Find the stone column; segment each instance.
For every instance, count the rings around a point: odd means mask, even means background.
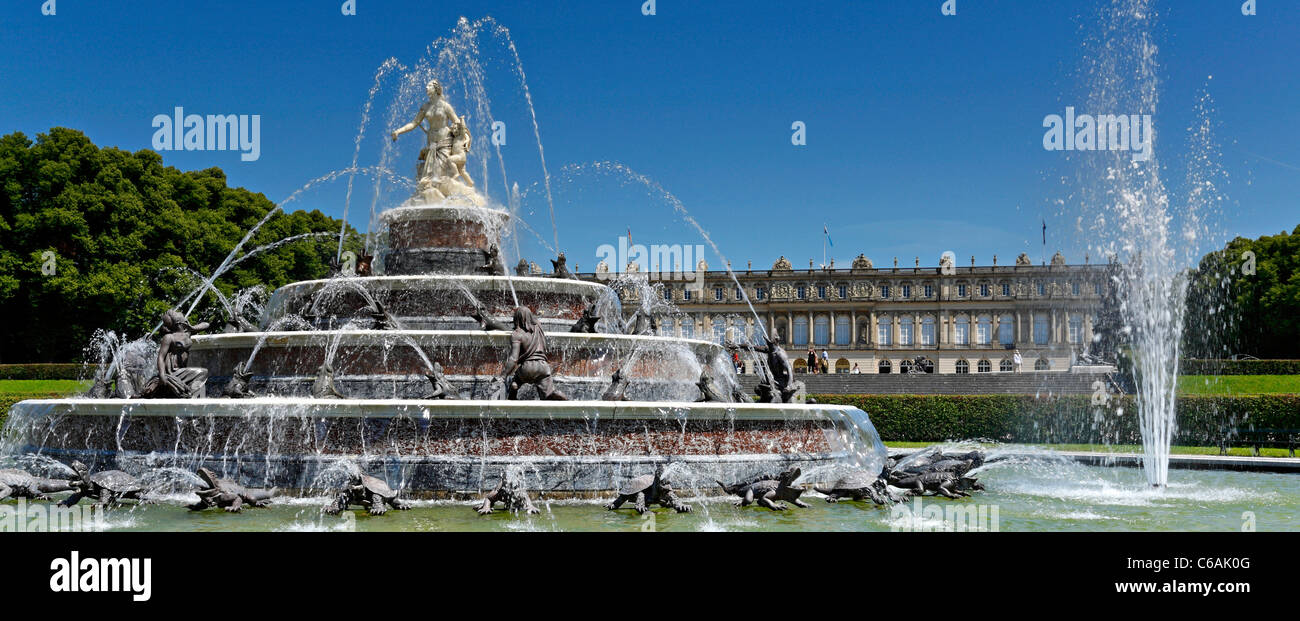
[[[829,323],[828,327],[829,335],[829,346],[833,347],[837,344],[836,337],[836,319],[834,310],[829,310]]]

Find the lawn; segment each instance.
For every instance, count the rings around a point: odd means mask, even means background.
[[[1179,392],[1183,394],[1202,394],[1215,395],[1238,394],[1263,394],[1284,393],[1295,394],[1300,393],[1300,375],[1191,375],[1178,377]]]
[[[1030,445],[1006,444],[1001,446],[1009,448],[1025,447],[1035,447],[1059,451],[1113,452],[1120,453],[1142,453],[1142,447],[1138,445],[1063,444],[1042,444]],[[1207,455],[1218,456],[1220,452],[1218,447],[1172,446],[1170,454],[1185,455]],[[899,442],[887,441],[883,443],[889,448],[907,449],[922,448],[936,444],[932,442]],[[1289,457],[1288,452],[1285,448],[1266,448],[1260,449],[1260,457]],[[1228,449],[1228,456],[1253,456],[1252,449],[1248,447],[1232,447]]]

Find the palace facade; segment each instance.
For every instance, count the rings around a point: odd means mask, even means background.
[[[1068,371],[1091,342],[1105,287],[1105,265],[1067,265],[1059,251],[1048,265],[1034,265],[1024,253],[1011,265],[993,265],[957,267],[945,256],[937,267],[898,267],[876,268],[868,258],[859,254],[848,270],[827,266],[796,269],[782,256],[769,270],[735,270],[735,281],[726,270],[709,271],[703,260],[698,267],[703,276],[687,283],[673,278],[656,281],[655,292],[676,305],[682,313],[659,321],[660,334],[725,342],[761,342],[762,334],[755,317],[787,350],[798,372],[807,371],[807,350],[812,345],[819,361],[826,350],[831,372],[906,373],[919,356],[927,373],[1013,373],[1015,351],[1020,350],[1023,371]],[[584,280],[608,282],[611,275],[603,263],[596,272],[577,275]],[[632,289],[622,289],[625,310],[639,307]]]

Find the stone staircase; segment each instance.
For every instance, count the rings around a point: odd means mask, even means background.
[[[1108,392],[1115,392],[1114,386],[1104,374],[1027,371],[1020,373],[956,374],[922,374],[918,375],[896,374],[796,374],[797,379],[805,382],[808,394],[1027,394],[1031,395],[1092,394],[1094,381],[1100,380],[1108,386]],[[746,374],[739,377],[742,385],[751,395],[759,381],[758,375]]]

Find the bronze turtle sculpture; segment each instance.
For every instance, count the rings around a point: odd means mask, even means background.
[[[409,510],[411,506],[408,501],[398,498],[398,492],[394,490],[383,480],[361,473],[353,473],[350,478],[348,485],[339,493],[334,501],[324,509],[325,513],[335,515],[353,505],[359,505],[365,507],[370,515],[377,516],[385,514],[389,507],[400,510]]]
[[[606,505],[606,510],[616,510],[629,501],[634,502],[634,507],[638,514],[643,514],[649,510],[649,505],[658,504],[666,508],[670,508],[679,513],[688,512],[692,510],[691,506],[680,501],[673,490],[670,482],[662,478],[664,467],[660,464],[653,475],[643,475],[626,481],[618,491],[618,496],[611,502]]]
[[[91,474],[88,467],[80,461],[74,461],[71,466],[77,477],[68,482],[74,493],[59,504],[63,506],[73,506],[79,503],[81,499],[88,496],[97,499],[100,506],[105,506],[117,503],[124,499],[132,499],[142,503],[150,502],[143,496],[145,488],[141,482],[128,473],[118,470],[105,470]]]

